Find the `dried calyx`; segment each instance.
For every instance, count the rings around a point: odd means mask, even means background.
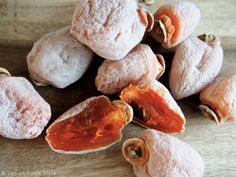
[[[123,156],[124,156],[126,160],[134,166],[140,166],[144,164],[148,161],[149,157],[149,153],[147,148],[146,147],[145,143],[142,139],[136,138],[132,138],[127,140],[123,143],[122,150]]]
[[[218,126],[222,123],[223,118],[208,106],[207,105],[203,105],[203,104],[199,106],[200,109],[205,116],[210,119],[214,121],[215,121]]]
[[[158,79],[164,74],[166,66],[165,65],[165,61],[163,56],[159,54],[156,54],[156,56],[158,60],[162,67],[162,70],[156,78],[157,79]]]
[[[154,18],[151,12],[150,12],[144,8],[143,9],[142,7],[138,9],[138,13],[140,17],[142,22],[144,23],[146,27],[146,31],[149,32],[151,31],[154,25]]]
[[[154,2],[154,0],[138,0],[139,3],[142,4],[149,6],[153,4]]]
[[[47,86],[50,85],[43,82],[39,82],[35,80],[31,77],[32,81],[38,86]]]
[[[127,124],[132,121],[133,117],[133,110],[131,106],[125,102],[121,100],[114,100],[112,103],[113,105],[117,107],[121,107],[125,109],[126,117],[126,122]]]
[[[168,16],[164,15],[163,15],[159,18],[161,19],[155,20],[155,22],[156,28],[155,26],[156,31],[155,31],[157,36],[157,40],[162,43],[166,43],[171,40],[172,37],[175,31],[175,27],[172,25],[171,20]]]
[[[154,18],[151,12],[147,10],[146,11],[148,24],[146,28],[146,31],[149,32],[153,29],[154,23]]]
[[[212,46],[220,45],[220,41],[219,37],[216,36],[212,34],[201,34],[203,35],[199,35],[198,38],[208,44],[208,45],[214,47]]]
[[[0,76],[9,76],[10,78],[11,74],[8,72],[9,71],[4,68],[0,67]]]

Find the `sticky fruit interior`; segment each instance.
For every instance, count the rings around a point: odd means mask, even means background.
[[[134,111],[134,116],[133,121],[145,127],[151,128],[157,130],[168,133],[180,132],[183,130],[184,122],[184,121],[180,115],[179,115],[169,107],[163,98],[156,92],[150,88],[146,87],[147,88],[140,88],[137,86],[131,85],[122,91],[120,98],[130,104]]]
[[[127,161],[133,165],[134,166],[140,166],[144,164],[148,161],[149,157],[149,152],[147,148],[146,147],[145,143],[142,139],[136,138],[132,138],[127,140],[123,143],[122,150],[123,155]]]
[[[98,97],[91,101],[84,110],[77,114],[67,119],[55,123],[47,129],[47,134],[46,139],[52,148],[56,150],[69,151],[78,151],[98,149],[104,147],[108,146],[120,140],[121,136],[121,129],[126,125],[127,121],[127,115],[124,106],[115,106],[111,103],[109,99],[105,97]]]

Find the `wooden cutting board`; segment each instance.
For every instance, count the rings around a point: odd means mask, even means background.
[[[0,137],[0,176],[17,176],[40,177],[47,176],[112,177],[134,177],[132,166],[123,159],[121,152],[121,146],[123,141],[130,137],[136,137],[144,129],[134,124],[130,124],[124,129],[122,142],[118,143],[107,150],[84,155],[65,155],[56,153],[51,150],[44,139],[45,133],[33,140],[12,140]],[[74,7],[75,1],[55,0],[49,1],[23,0],[19,1],[15,0],[9,1],[0,0],[0,46],[0,66],[7,68],[14,76],[23,76],[29,79],[25,60],[27,54],[30,50],[33,42],[46,32],[54,30],[69,23]],[[178,101],[187,119],[186,132],[175,136],[188,143],[201,154],[205,162],[205,177],[236,177],[236,125],[231,123],[224,123],[222,126],[218,127],[211,121],[203,117],[198,108],[199,101],[197,96]],[[203,19],[198,30],[199,33],[208,30],[207,32],[213,31],[217,33],[224,39],[223,44],[225,55],[223,67],[221,73],[223,75],[229,72],[236,71],[236,52],[234,47],[236,34],[234,33],[236,28],[235,23],[235,13],[230,14],[232,10],[236,5],[236,1],[228,0],[220,2],[199,0],[195,2],[201,7],[203,14]],[[91,66],[82,79],[67,88],[62,90],[51,87],[40,87],[34,86],[44,99],[50,103],[53,115],[51,120],[55,120],[58,116],[71,107],[89,97],[101,94],[95,90],[94,80],[98,66],[102,63],[102,58],[96,57]],[[173,54],[165,55],[167,63],[171,61]],[[208,13],[216,16],[207,16]],[[234,26],[232,30],[229,25]],[[15,12],[17,16],[13,17]],[[165,76],[163,80],[165,84]]]

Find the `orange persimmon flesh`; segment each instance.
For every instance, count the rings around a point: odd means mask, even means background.
[[[164,43],[168,45],[168,43],[174,43],[176,41],[180,34],[180,26],[179,17],[174,14],[169,8],[164,8],[160,10],[155,14],[155,17],[154,15],[155,20],[164,20],[163,22],[168,26],[165,26],[167,30],[167,33],[172,33],[174,34],[171,34],[171,38],[167,37],[168,39],[166,43]],[[170,23],[165,23],[168,20],[165,18],[170,18],[168,19],[172,22]],[[173,32],[173,28],[174,26],[174,30]]]
[[[126,115],[124,110],[120,107],[116,107],[112,105],[110,101],[106,98],[98,98],[90,102],[86,108],[81,112],[67,119],[60,121],[56,123],[48,129],[46,139],[55,150],[70,151],[77,151],[92,150],[97,149],[108,146],[118,141],[121,137],[121,130],[126,124]]]
[[[123,91],[121,95],[121,99],[125,101],[131,105],[132,107],[132,103],[134,103],[140,107],[138,108],[140,108],[145,111],[148,116],[147,118],[143,117],[135,117],[133,118],[134,122],[135,122],[145,127],[151,128],[157,130],[167,133],[181,132],[183,130],[184,122],[183,118],[170,108],[162,97],[157,94],[156,92],[149,88],[141,89],[136,86],[131,85],[124,90]]]

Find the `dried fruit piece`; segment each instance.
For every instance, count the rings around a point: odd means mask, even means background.
[[[59,88],[64,88],[80,79],[83,75],[89,66],[93,58],[93,52],[86,46],[79,42],[69,33],[70,27],[68,26],[51,33],[45,35],[35,43],[32,49],[27,57],[27,63],[29,72],[31,77],[36,84],[40,86],[53,85]]]
[[[129,105],[124,102],[119,100],[111,102],[107,97],[103,96],[99,96],[90,98],[75,106],[66,112],[57,119],[47,130],[47,134],[46,139],[51,148],[55,151],[60,153],[73,154],[80,154],[92,152],[105,149],[109,147],[117,142],[121,140],[122,135],[121,131],[127,123],[128,124],[132,119],[133,115],[132,109]]]
[[[105,1],[97,0],[93,1],[85,0],[82,5],[77,5],[72,20],[72,24],[71,31],[72,35],[76,37],[79,41],[90,47],[93,51],[102,57],[107,59],[114,60],[118,60],[124,58],[130,51],[133,48],[141,41],[144,35],[146,29],[150,31],[153,25],[153,19],[152,14],[145,10],[139,7],[136,0],[123,1],[125,0],[115,0]]]
[[[1,67],[0,69],[0,135],[8,138],[17,139],[31,139],[36,137],[40,135],[44,128],[47,124],[51,116],[51,112],[50,105],[46,102],[43,99],[35,90],[29,81],[22,77],[11,77],[9,72]]]
[[[124,156],[127,161],[133,165],[134,174],[138,177],[202,177],[204,170],[204,163],[199,153],[190,146],[184,142],[176,138],[169,135],[163,134],[157,131],[153,130],[146,130],[137,138],[129,139],[123,143],[122,151]]]
[[[169,84],[170,90],[172,94],[175,99],[181,99],[190,96],[199,92],[211,82],[218,74],[221,68],[223,60],[223,51],[219,40],[216,36],[210,35],[202,35],[199,40],[196,36],[191,36],[178,46],[173,60],[169,77]]]
[[[185,119],[183,114],[181,110],[166,88],[159,82],[155,80],[150,81],[143,81],[135,85],[131,85],[124,89],[120,95],[121,99],[125,101],[133,107],[134,111],[134,121],[142,126],[158,130],[167,133],[173,133],[180,132],[184,131]]]
[[[171,48],[177,45],[182,42],[189,36],[192,34],[200,19],[200,12],[198,8],[192,3],[188,2],[175,2],[177,3],[168,4],[164,5],[157,10],[154,15],[155,23],[155,24],[152,31],[152,35],[157,41],[161,43],[164,48]]]
[[[210,84],[201,91],[200,95],[200,99],[202,103],[203,104],[199,106],[203,113],[208,117],[213,120],[219,125],[225,121],[226,120],[233,122],[235,122],[236,120],[236,73],[232,73],[223,77],[219,77],[217,78]]]
[[[144,44],[138,44],[126,57],[118,61],[105,60],[99,68],[95,81],[98,90],[106,94],[110,94],[119,93],[127,86],[131,83],[136,84],[142,79],[153,79],[158,78],[164,73],[165,67],[165,63],[164,58],[160,55],[155,55],[149,46]]]

